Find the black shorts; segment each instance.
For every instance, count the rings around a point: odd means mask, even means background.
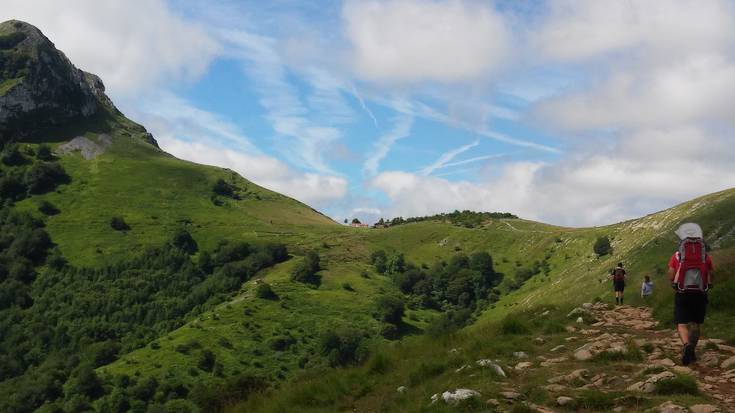
[[[613,283],[615,292],[623,292],[625,287],[625,282],[624,280],[622,281],[614,281]]]
[[[675,293],[674,318],[675,324],[683,324],[692,323],[703,324],[704,322],[708,300],[707,294],[703,293]]]

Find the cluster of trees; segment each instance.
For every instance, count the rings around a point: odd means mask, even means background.
[[[454,225],[470,228],[474,228],[479,226],[485,222],[492,219],[517,219],[517,216],[509,213],[491,212],[476,212],[467,210],[461,211],[456,210],[453,212],[421,217],[408,217],[410,218],[397,217],[390,220],[385,220],[381,218],[376,225],[380,226],[384,225],[388,226],[392,226],[415,222],[430,221],[435,221],[448,222]]]
[[[41,145],[34,151],[28,147],[24,152],[19,145],[12,143],[6,143],[0,151],[0,199],[4,202],[12,202],[21,200],[31,195],[47,193],[56,189],[59,185],[67,183],[71,180],[64,170],[54,159],[48,146]]]
[[[495,287],[502,281],[503,275],[495,271],[492,258],[487,252],[478,252],[471,255],[457,254],[447,262],[441,261],[428,268],[419,268],[407,262],[402,254],[397,252],[389,255],[380,249],[372,254],[371,260],[377,272],[389,275],[401,292],[407,295],[409,307],[430,308],[446,311],[473,310],[484,307],[489,303],[497,300],[499,293]],[[383,321],[390,322],[392,315],[388,314]],[[396,308],[391,306],[383,305],[384,308]],[[453,316],[453,319],[463,318]]]
[[[260,270],[287,259],[288,253],[284,245],[253,245],[243,242],[222,241],[213,251],[201,251],[197,261],[190,255],[199,250],[196,242],[185,229],[179,229],[165,245],[148,250],[123,262],[100,268],[76,268],[68,265],[57,251],[48,252],[51,244],[39,222],[25,216],[3,210],[0,216],[2,228],[2,305],[0,313],[0,393],[0,411],[32,411],[47,402],[63,401],[65,407],[77,411],[105,394],[111,397],[122,390],[114,383],[106,383],[105,389],[96,385],[88,370],[112,362],[121,354],[143,346],[160,336],[182,325],[185,321],[218,303]],[[36,275],[37,267],[45,262],[49,268]],[[27,390],[16,395],[18,386]],[[65,362],[71,354],[74,363]],[[149,399],[143,398],[138,403],[148,403]],[[5,264],[14,263],[7,272]]]

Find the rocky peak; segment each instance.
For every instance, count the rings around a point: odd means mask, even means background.
[[[6,139],[11,135],[28,135],[39,129],[61,125],[73,119],[88,118],[104,112],[113,113],[118,112],[105,93],[104,85],[99,77],[76,68],[62,52],[35,26],[21,21],[11,20],[0,23],[0,138]]]

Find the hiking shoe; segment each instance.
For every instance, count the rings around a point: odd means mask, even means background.
[[[682,351],[682,364],[685,366],[689,365],[691,362],[695,361],[696,357],[695,355],[694,346],[690,344],[687,344],[683,346]]]

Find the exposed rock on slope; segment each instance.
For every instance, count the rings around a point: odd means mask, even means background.
[[[7,140],[13,137],[28,136],[44,128],[65,125],[71,120],[88,118],[100,114],[115,114],[119,113],[105,93],[105,88],[100,78],[93,74],[77,69],[61,51],[33,25],[16,20],[0,23],[0,140]]]

